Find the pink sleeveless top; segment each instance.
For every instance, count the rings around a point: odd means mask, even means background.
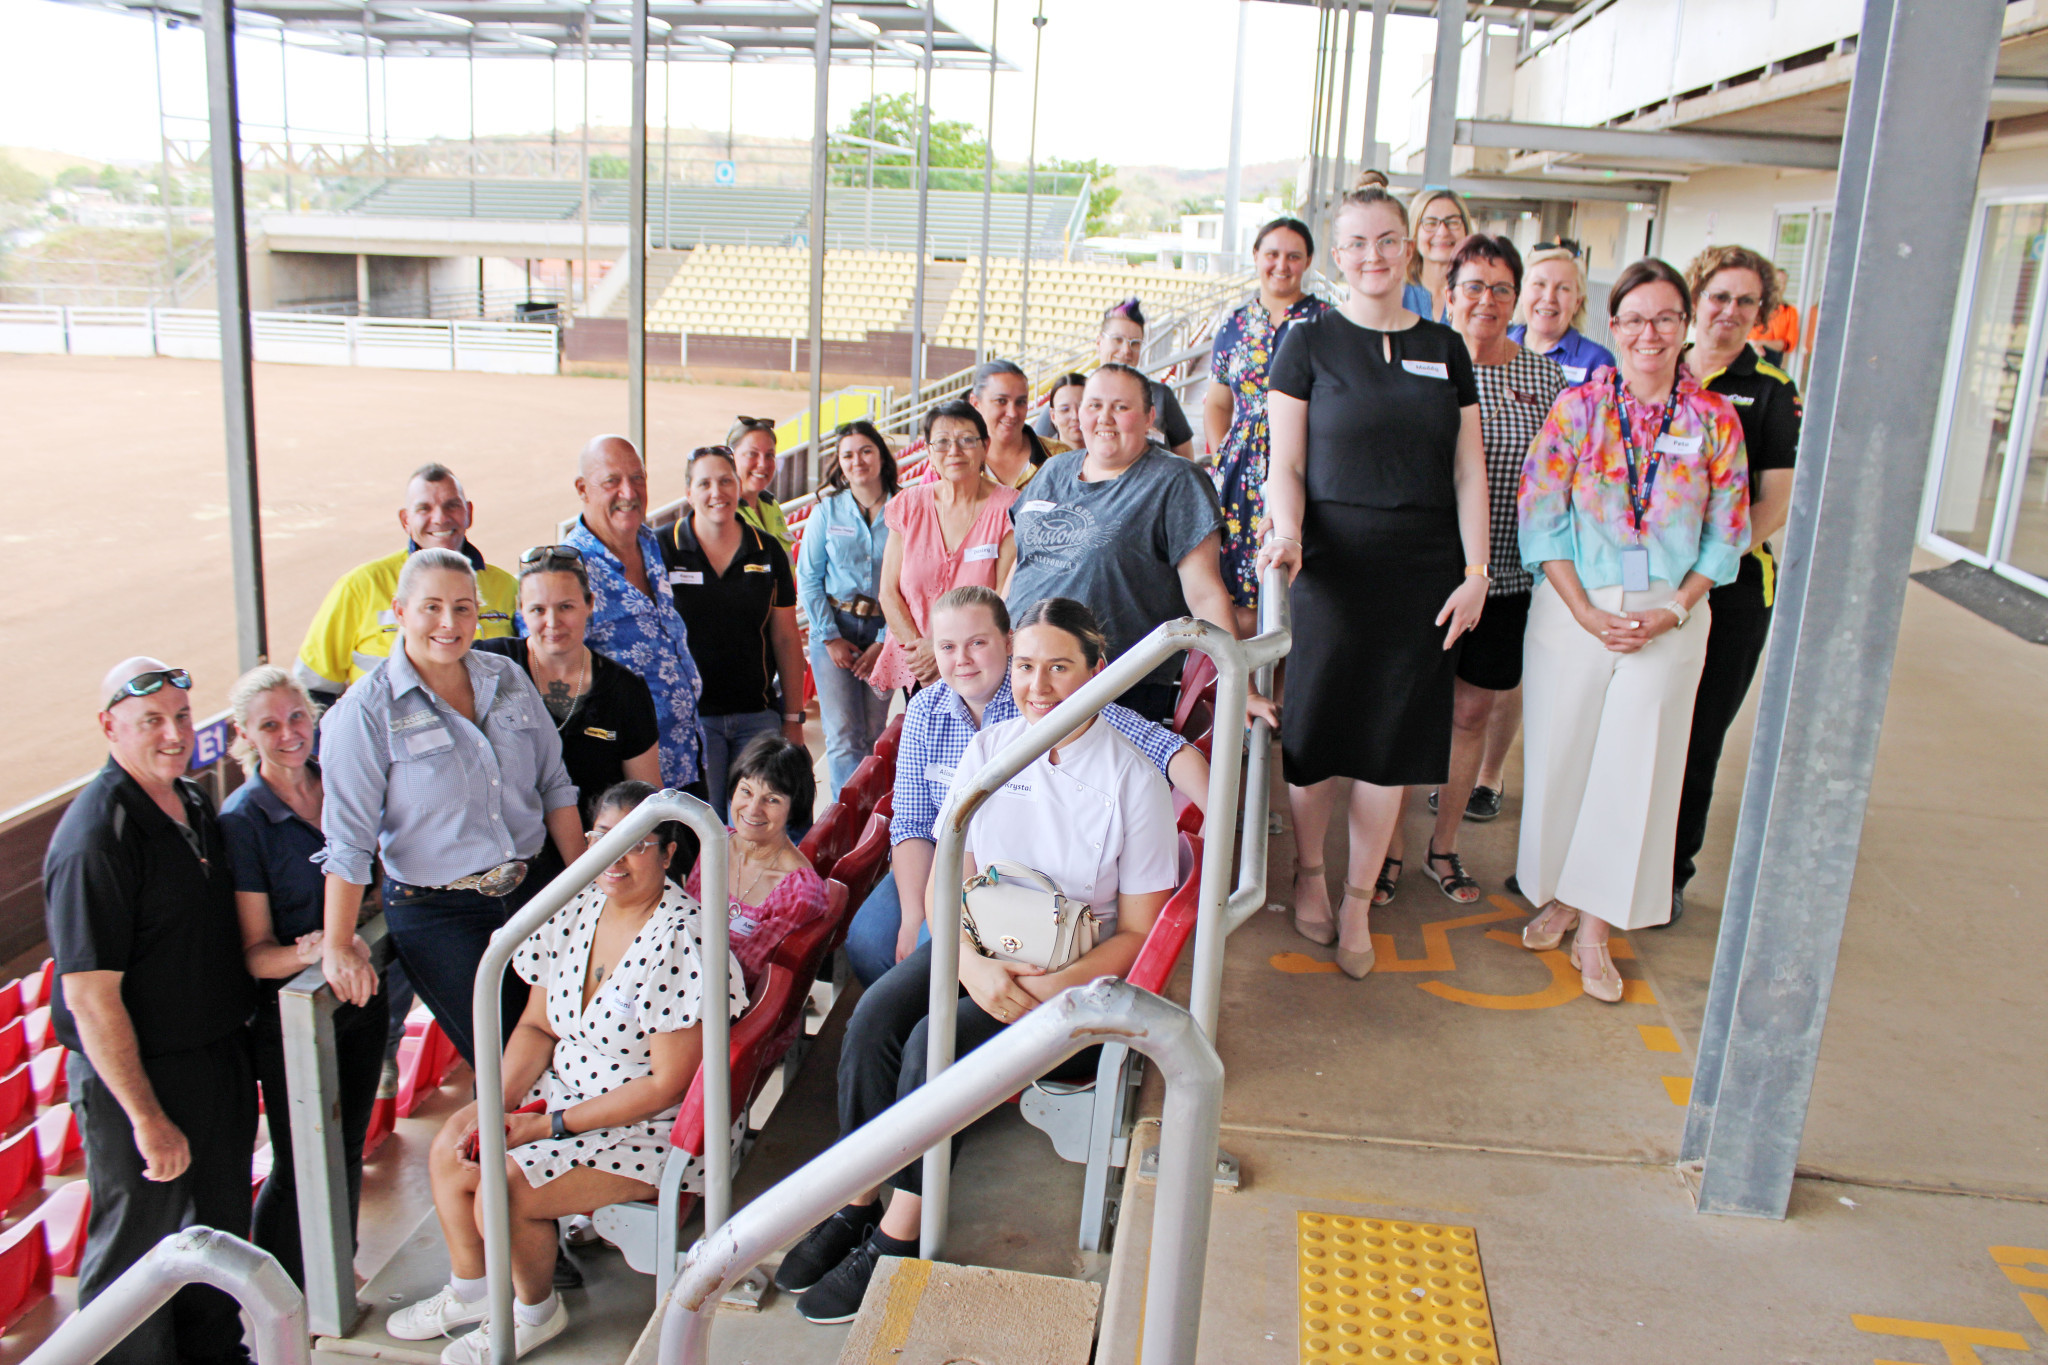
[[[974,584],[996,589],[1000,545],[1011,532],[1009,509],[1019,496],[1015,489],[988,484],[989,495],[973,525],[950,553],[945,548],[934,484],[907,489],[889,502],[884,520],[901,543],[900,591],[920,634],[928,633],[930,605],[938,598],[955,587]],[[881,692],[916,682],[904,647],[892,640],[886,643],[869,680]]]

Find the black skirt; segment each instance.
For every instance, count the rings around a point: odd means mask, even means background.
[[[1282,733],[1285,778],[1300,787],[1339,775],[1383,786],[1440,784],[1447,779],[1452,726],[1453,692],[1461,644],[1442,648],[1448,626],[1434,620],[1463,579],[1464,555],[1455,510],[1390,510],[1311,500],[1305,516],[1303,566],[1291,590],[1293,647],[1287,661]]]

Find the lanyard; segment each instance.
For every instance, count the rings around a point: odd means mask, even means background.
[[[1675,383],[1663,406],[1663,414],[1657,438],[1653,443],[1647,460],[1639,470],[1633,434],[1629,395],[1625,386],[1619,386],[1619,412],[1621,433],[1627,472],[1629,502],[1633,526],[1638,542],[1642,539],[1644,523],[1661,460],[1660,446],[1671,427],[1677,405],[1678,391]]]

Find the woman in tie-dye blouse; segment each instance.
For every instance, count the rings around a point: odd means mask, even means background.
[[[1662,260],[1645,259],[1621,272],[1608,303],[1619,363],[1559,395],[1525,462],[1518,498],[1520,548],[1525,565],[1538,577],[1525,644],[1525,798],[1517,868],[1519,887],[1544,911],[1523,930],[1524,945],[1538,951],[1556,947],[1576,923],[1572,952],[1588,993],[1608,1002],[1621,1000],[1623,984],[1606,947],[1610,928],[1657,927],[1669,919],[1672,849],[1693,705],[1711,623],[1707,592],[1734,578],[1750,540],[1746,456],[1740,424],[1726,397],[1704,390],[1679,361],[1692,300],[1682,276]]]

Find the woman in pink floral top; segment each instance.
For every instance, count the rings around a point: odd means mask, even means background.
[[[1646,259],[1627,267],[1610,291],[1609,312],[1620,364],[1561,394],[1527,456],[1517,500],[1523,562],[1538,577],[1525,644],[1525,796],[1517,868],[1521,892],[1544,909],[1522,934],[1530,950],[1554,949],[1576,924],[1571,953],[1588,994],[1612,1003],[1624,988],[1607,948],[1610,928],[1654,927],[1669,919],[1672,851],[1693,706],[1710,626],[1709,589],[1734,578],[1749,541],[1747,460],[1739,421],[1725,397],[1703,390],[1679,360],[1692,303],[1683,278],[1662,260]]]
[[[826,885],[787,834],[792,811],[810,812],[815,793],[815,780],[809,752],[776,733],[757,735],[733,763],[730,774],[731,838],[728,876],[732,899],[729,918],[730,948],[741,964],[748,995],[755,996],[773,950],[789,935],[819,919],[827,910]],[[701,859],[686,882],[689,895],[701,900]]]

